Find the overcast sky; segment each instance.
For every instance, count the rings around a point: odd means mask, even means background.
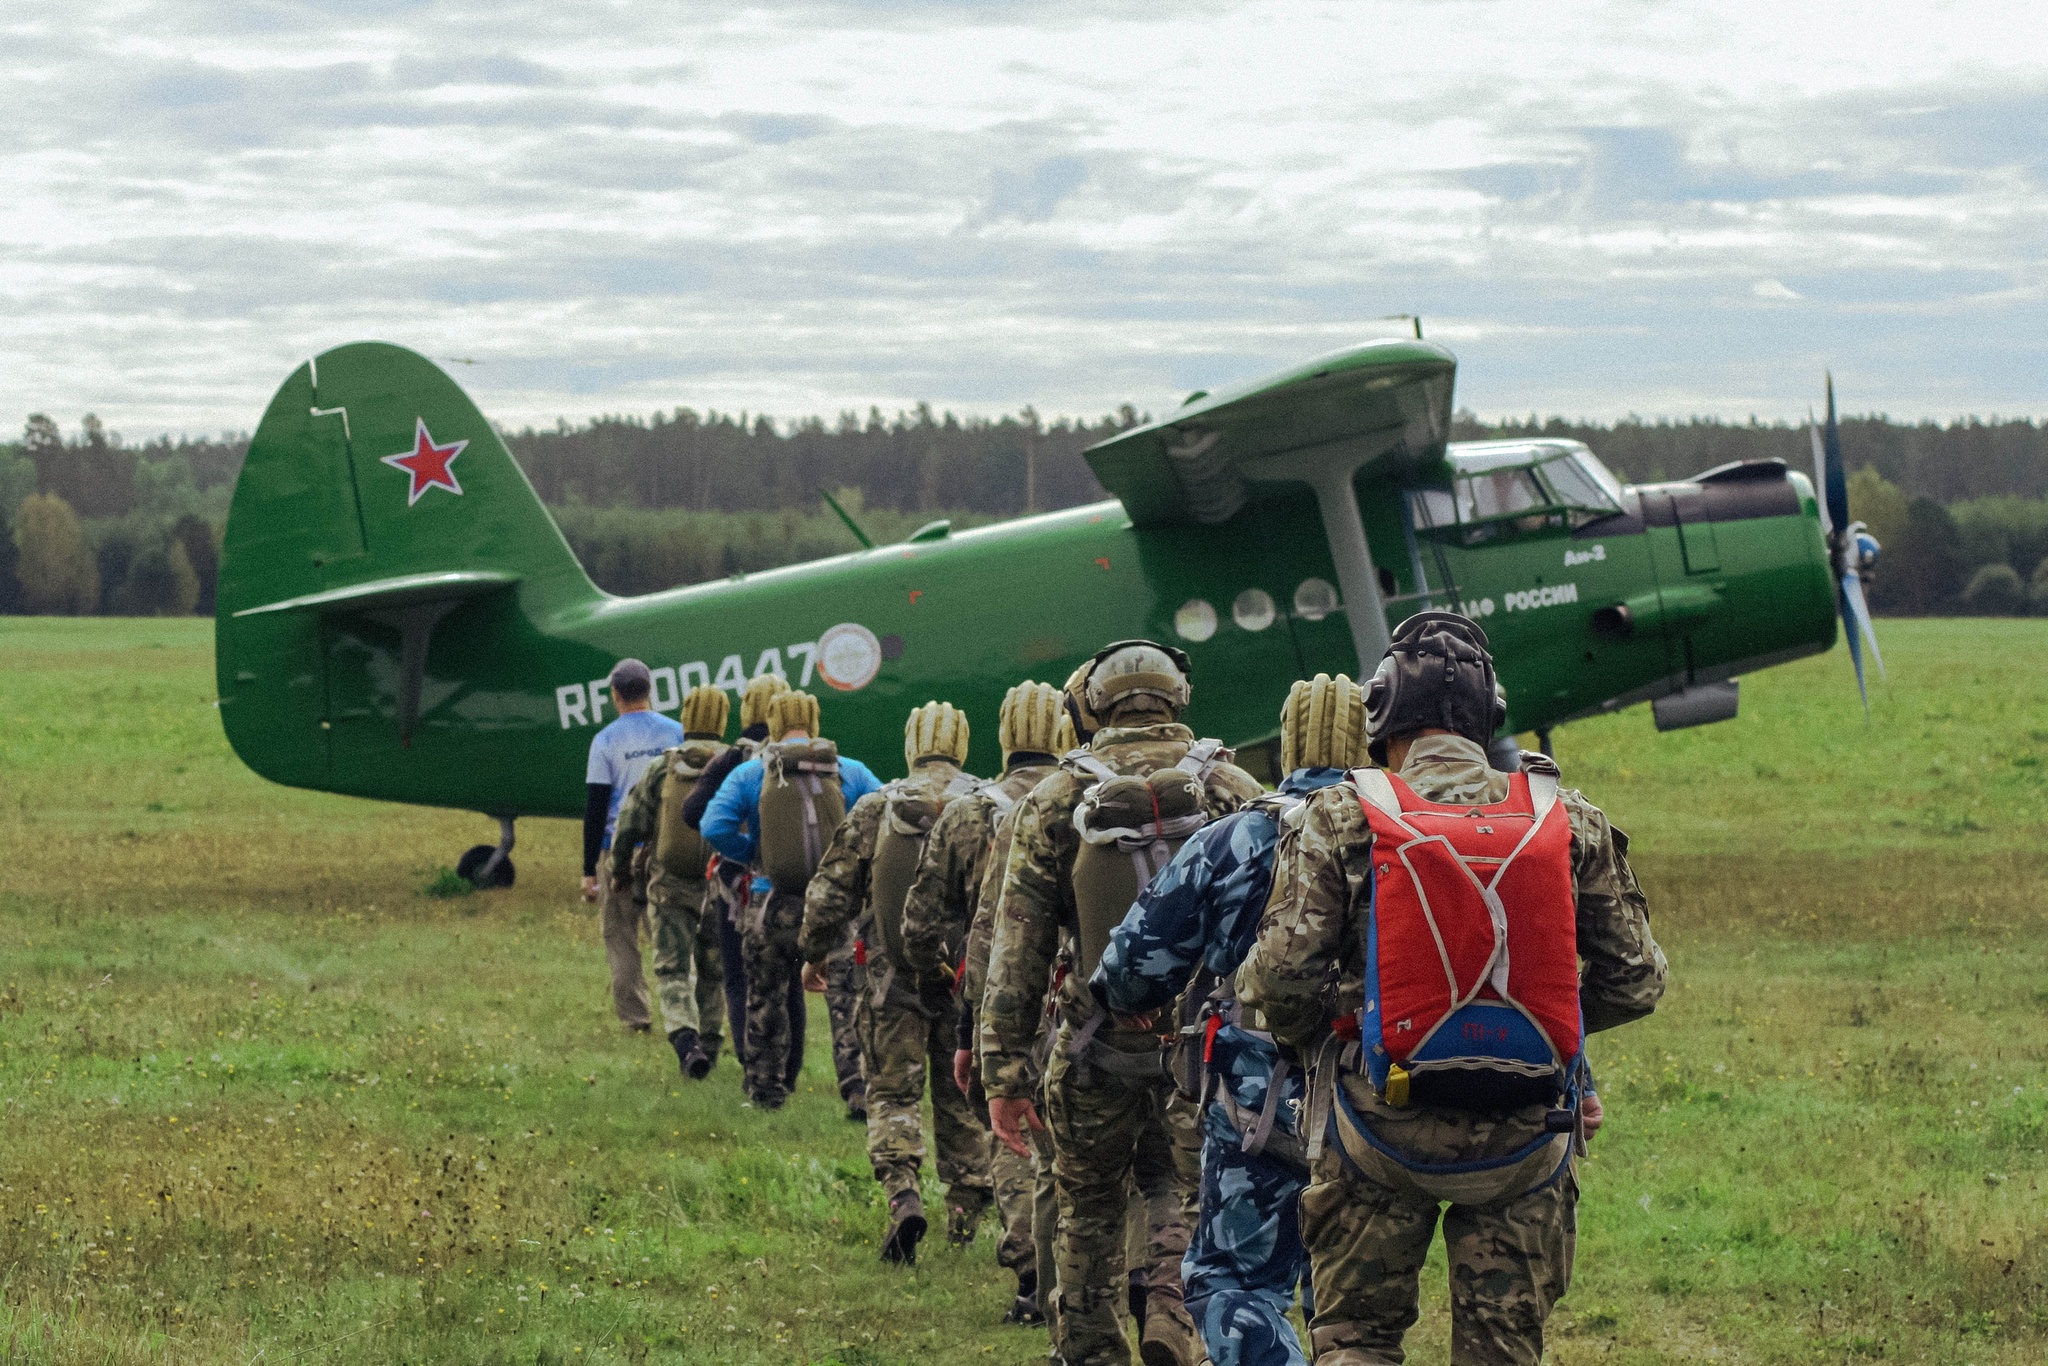
[[[646,4],[0,0],[0,423],[46,409],[69,430],[90,409],[130,436],[249,428],[293,365],[329,345],[372,337],[478,363],[450,367],[492,417],[512,425],[684,404],[794,416],[927,401],[962,412],[1099,413],[1127,400],[1147,409],[1396,327],[1380,317],[1410,311],[1460,356],[1459,402],[1484,414],[1803,416],[1831,365],[1850,411],[2048,414],[2048,5],[1864,0],[1851,3],[1306,2]]]

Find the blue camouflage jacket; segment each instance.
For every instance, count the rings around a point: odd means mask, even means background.
[[[1251,948],[1269,894],[1280,829],[1272,812],[1254,806],[1213,823],[1196,833],[1146,888],[1112,935],[1088,986],[1113,1013],[1138,1016],[1165,1008],[1185,990],[1198,964],[1227,983]],[[1223,1025],[1216,1034],[1209,1070],[1228,1086],[1238,1107],[1256,1113],[1263,1109],[1278,1053],[1272,1043],[1239,1026]],[[1343,780],[1343,769],[1309,768],[1293,771],[1280,783],[1280,793],[1300,797]],[[1293,1133],[1302,1090],[1299,1070],[1289,1069],[1276,1115],[1280,1126]]]

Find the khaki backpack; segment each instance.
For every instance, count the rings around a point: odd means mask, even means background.
[[[1078,976],[1085,981],[1095,971],[1115,927],[1121,923],[1142,890],[1195,832],[1208,822],[1205,783],[1211,771],[1231,757],[1218,740],[1198,740],[1176,764],[1144,774],[1121,774],[1090,751],[1075,751],[1062,760],[1063,766],[1093,781],[1074,811],[1074,825],[1080,840],[1072,875],[1077,915]]]
[[[777,892],[802,896],[831,838],[846,814],[837,749],[833,741],[818,739],[764,744],[761,749],[764,772],[758,811],[760,828],[758,856],[762,873],[768,877]]]
[[[869,904],[881,950],[892,967],[909,977],[902,939],[902,912],[931,830],[940,814],[951,802],[978,790],[982,783],[965,774],[956,774],[943,785],[906,780],[890,784],[870,869]]]
[[[713,851],[700,832],[688,826],[683,819],[683,808],[709,763],[727,747],[720,740],[690,740],[668,751],[666,773],[663,781],[654,856],[671,877],[689,880],[703,880]]]

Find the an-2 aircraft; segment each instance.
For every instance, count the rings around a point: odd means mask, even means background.
[[[1483,623],[1497,651],[1513,735],[1649,700],[1661,730],[1733,717],[1739,675],[1832,647],[1838,613],[1868,631],[1859,584],[1876,546],[1848,521],[1838,443],[1816,449],[1825,507],[1807,478],[1775,461],[1725,466],[1680,482],[1626,487],[1581,443],[1547,440],[1448,443],[1456,359],[1439,345],[1408,338],[1364,343],[1183,407],[1090,448],[1086,458],[1113,500],[956,533],[936,522],[903,543],[628,599],[594,587],[492,425],[444,371],[414,352],[377,342],[340,346],[300,366],[283,384],[256,429],[234,492],[219,575],[216,633],[220,714],[233,748],[255,771],[281,784],[474,811],[500,819],[500,842],[465,854],[461,871],[484,884],[509,881],[514,818],[580,814],[588,739],[607,718],[606,673],[626,655],[653,667],[655,707],[671,711],[696,683],[734,688],[768,670],[822,695],[825,732],[878,767],[897,752],[905,710],[932,697],[962,705],[975,722],[970,771],[997,767],[995,715],[1005,688],[1025,676],[1056,682],[1108,640],[1142,636],[1177,642],[1193,659],[1192,727],[1258,754],[1290,681],[1320,672],[1370,673],[1395,621],[1427,606],[1458,610]]]

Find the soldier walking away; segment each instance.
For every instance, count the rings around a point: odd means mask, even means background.
[[[747,968],[744,1083],[750,1105],[779,1110],[792,1087],[801,1056],[792,1054],[792,1016],[804,1010],[800,993],[791,1005],[790,983],[800,980],[798,945],[805,890],[849,804],[880,788],[880,784],[862,762],[839,755],[835,744],[818,736],[818,699],[802,691],[781,693],[769,706],[770,741],[757,756],[734,767],[705,811],[701,831],[722,857],[759,869],[744,915],[742,939]]]
[[[664,1026],[684,1078],[701,1081],[712,1070],[723,1042],[724,995],[720,949],[707,871],[713,853],[698,831],[684,823],[683,808],[710,765],[730,748],[723,740],[731,701],[723,689],[698,686],[682,702],[683,743],[656,756],[621,806],[609,859],[614,877],[644,876],[653,929],[655,983]]]
[[[936,1170],[948,1187],[948,1238],[958,1247],[971,1243],[981,1216],[992,1200],[986,1124],[950,1080],[953,1028],[949,982],[937,973],[921,977],[907,964],[902,938],[905,897],[927,851],[929,833],[944,811],[981,785],[961,770],[969,748],[969,720],[949,703],[929,702],[911,712],[905,727],[906,776],[859,800],[839,827],[807,889],[800,945],[808,988],[823,990],[826,958],[854,928],[860,984],[856,1008],[868,1108],[867,1133],[870,1164],[888,1200],[889,1218],[881,1249],[882,1260],[910,1264],[927,1226],[918,1185],[926,1149],[919,1108],[930,1078]]]
[[[714,867],[711,895],[719,905],[718,925],[726,972],[725,993],[735,1041],[735,1053],[743,1060],[746,981],[740,922],[751,893],[766,897],[769,885],[765,878],[753,878],[745,866],[720,860]],[[827,960],[826,994],[834,1070],[848,1120],[865,1123],[865,1083],[860,1072],[858,1036],[854,1024],[855,985],[851,935]],[[767,711],[775,697],[789,690],[786,680],[772,673],[751,679],[741,697],[742,734],[740,743],[713,763],[685,806],[685,822],[698,829],[710,800],[731,770],[752,756],[768,734]],[[806,1045],[807,1017],[801,981],[790,982],[789,1013],[791,1033],[790,1066],[785,1089],[793,1090]]]
[[[616,719],[599,730],[591,741],[586,774],[587,791],[584,831],[583,900],[598,901],[615,1013],[629,1032],[649,1032],[651,1025],[649,998],[641,959],[640,938],[646,917],[645,881],[632,875],[599,877],[599,857],[609,850],[622,801],[655,757],[684,738],[681,724],[651,709],[651,674],[645,663],[629,657],[616,663],[607,680]]]
[[[948,805],[932,827],[926,851],[902,907],[902,945],[905,962],[919,982],[944,982],[950,997],[946,1012],[953,1042],[952,1066],[932,1081],[934,1088],[950,1087],[965,1095],[982,1125],[988,1124],[987,1102],[973,1058],[980,987],[985,982],[990,929],[978,906],[993,863],[1007,862],[1009,839],[997,840],[997,825],[1056,765],[1058,755],[1073,747],[1073,731],[1057,687],[1028,681],[1008,689],[999,714],[999,740],[1003,756],[1002,776]],[[1002,1229],[997,1250],[998,1263],[1017,1277],[1017,1291],[1004,1321],[1025,1324],[1043,1323],[1038,1297],[1039,1273],[1032,1215],[1036,1180],[1033,1160],[990,1141],[989,1167]],[[982,926],[978,942],[971,939],[974,925]]]
[[[735,1058],[744,1063],[744,1032],[746,983],[740,924],[753,876],[745,865],[714,857],[710,869],[706,920],[715,924],[723,973],[725,1009]],[[774,698],[790,689],[785,677],[762,673],[748,682],[740,695],[741,732],[737,742],[712,760],[682,806],[683,821],[690,830],[700,831],[705,809],[731,771],[754,755],[768,733],[768,709]],[[793,1052],[801,1059],[804,1015],[799,1003],[793,1017]]]
[[[1449,1260],[1453,1362],[1461,1366],[1536,1366],[1548,1314],[1568,1287],[1575,1242],[1579,1152],[1602,1118],[1585,1073],[1581,1031],[1603,1030],[1649,1015],[1664,992],[1667,965],[1651,934],[1644,898],[1626,860],[1627,838],[1578,792],[1559,789],[1554,764],[1528,753],[1512,775],[1488,767],[1485,747],[1506,719],[1485,634],[1470,620],[1445,612],[1423,612],[1401,624],[1366,691],[1368,748],[1377,764],[1313,795],[1282,833],[1272,900],[1236,981],[1243,1008],[1261,1013],[1275,1039],[1314,1057],[1305,1123],[1313,1177],[1300,1202],[1315,1296],[1310,1343],[1319,1366],[1400,1363],[1403,1335],[1418,1315],[1418,1277],[1440,1217]]]
[[[1291,1050],[1283,1050],[1235,1000],[1231,980],[1253,940],[1272,885],[1273,860],[1282,825],[1312,793],[1343,781],[1348,770],[1366,762],[1363,691],[1348,677],[1323,675],[1293,685],[1281,712],[1280,790],[1198,831],[1150,884],[1112,936],[1088,985],[1114,1015],[1149,1026],[1187,992],[1183,1014],[1194,1019],[1186,1062],[1204,1107],[1200,1209],[1183,1265],[1186,1308],[1201,1332],[1212,1366],[1303,1366],[1302,1346],[1287,1317],[1305,1262],[1296,1210],[1308,1173],[1297,1117],[1304,1095],[1301,1064]]]
[[[1046,980],[1058,953],[1072,966],[1059,989],[1060,1024],[1044,1079],[1046,1122],[1053,1140],[1059,1219],[1052,1344],[1069,1366],[1122,1366],[1130,1358],[1118,1309],[1127,1292],[1121,1276],[1126,1177],[1133,1178],[1147,1203],[1149,1228],[1141,1351],[1148,1366],[1194,1366],[1201,1352],[1182,1302],[1180,1270],[1198,1178],[1199,1143],[1193,1107],[1173,1103],[1164,1038],[1112,1019],[1085,986],[1110,936],[1144,886],[1194,830],[1261,794],[1218,741],[1200,740],[1178,721],[1191,696],[1186,655],[1148,641],[1124,641],[1098,653],[1084,685],[1087,708],[1103,723],[1087,749],[1072,754],[1020,804],[995,932],[982,1015],[983,1072],[994,1130],[1014,1152],[1026,1152],[1025,1130],[1041,1125],[1033,1100],[1032,1051],[1039,1037]]]

